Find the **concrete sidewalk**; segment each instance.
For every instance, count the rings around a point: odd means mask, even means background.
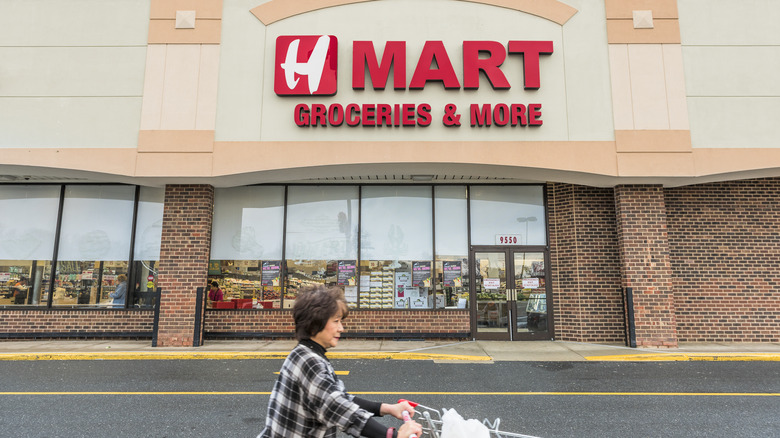
[[[432,360],[438,362],[546,361],[780,361],[780,343],[685,343],[674,349],[633,349],[626,346],[555,341],[515,342],[491,341],[403,341],[381,340],[342,340],[337,347],[327,352],[330,358],[343,359]],[[206,341],[202,347],[151,347],[151,341],[107,340],[98,341],[80,340],[57,340],[11,341],[0,341],[0,360],[143,360],[158,359],[175,360],[198,359],[283,359],[296,344],[295,340],[273,341]]]

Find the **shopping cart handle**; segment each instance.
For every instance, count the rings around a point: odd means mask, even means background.
[[[404,410],[402,413],[402,417],[405,423],[411,421],[411,417],[408,411]],[[415,407],[419,404],[405,399],[399,399],[398,402],[399,403],[407,402],[410,406]],[[417,434],[412,434],[411,433],[410,438],[417,438]]]
[[[408,403],[413,407],[417,407],[418,405],[418,403],[410,401],[410,400],[403,399],[399,399],[398,402],[399,403],[407,402]]]

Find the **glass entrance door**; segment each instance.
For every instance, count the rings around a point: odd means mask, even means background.
[[[473,295],[476,299],[476,304],[472,307],[476,321],[476,339],[493,339],[506,340],[510,339],[510,326],[511,302],[508,289],[508,269],[506,252],[475,252],[474,256],[475,276]]]
[[[552,336],[548,327],[551,321],[551,312],[548,313],[548,285],[544,252],[522,251],[512,251],[514,270],[514,295],[517,312],[515,331],[515,339],[550,339]]]
[[[551,324],[551,316],[548,310],[548,283],[544,250],[532,250],[498,247],[472,251],[474,279],[471,292],[472,300],[472,323],[476,339],[512,340],[550,339],[552,335]]]

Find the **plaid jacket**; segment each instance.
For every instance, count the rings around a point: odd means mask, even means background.
[[[357,438],[372,414],[360,408],[353,400],[354,396],[348,394],[342,381],[337,378],[331,364],[324,355],[324,350],[312,341],[303,340],[295,347],[284,362],[270,398],[265,427],[257,438],[335,438],[338,429]]]

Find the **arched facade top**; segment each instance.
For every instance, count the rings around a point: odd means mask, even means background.
[[[271,0],[250,10],[265,26],[292,16],[330,7],[367,2],[376,0],[298,0],[294,1],[284,0]],[[565,24],[578,10],[557,0],[458,0],[507,8],[541,17],[561,25]]]

